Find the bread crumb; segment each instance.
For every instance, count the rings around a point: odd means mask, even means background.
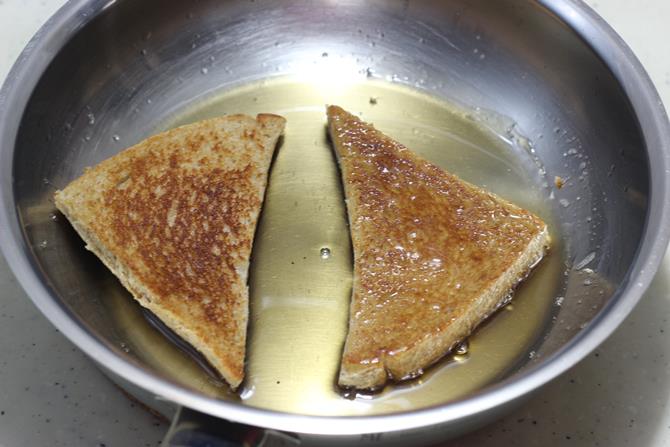
[[[565,182],[563,178],[559,176],[555,176],[555,177],[554,181],[556,188],[560,189],[564,186]]]

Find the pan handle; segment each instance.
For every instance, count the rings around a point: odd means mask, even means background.
[[[162,443],[162,447],[292,447],[300,445],[300,439],[292,434],[231,422],[198,412],[181,406],[175,415],[171,425]]]

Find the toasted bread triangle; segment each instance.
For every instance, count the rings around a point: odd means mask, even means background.
[[[55,195],[56,206],[69,220],[87,245],[120,280],[138,302],[158,316],[164,323],[203,354],[234,389],[243,380],[248,307],[247,273],[255,228],[262,204],[270,165],[276,144],[285,124],[283,117],[263,113],[256,118],[240,115],[220,117],[180,127],[149,138],[90,169]]]
[[[381,388],[389,377],[398,380],[414,377],[447,353],[507,300],[513,287],[526,276],[544,255],[550,242],[545,223],[536,216],[437,167],[339,107],[330,105],[327,110],[330,137],[339,162],[346,198],[354,256],[354,275],[349,322],[338,382],[340,386],[361,389]]]

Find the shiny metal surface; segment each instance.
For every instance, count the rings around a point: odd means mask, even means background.
[[[631,53],[612,31],[581,3],[573,1],[335,2],[146,2],[71,1],[35,37],[14,68],[0,94],[1,246],[16,275],[40,309],[83,350],[120,376],[160,396],[222,418],[289,431],[340,435],[413,429],[438,424],[432,434],[442,437],[484,422],[527,393],[569,368],[609,335],[634,306],[654,274],[668,241],[668,135],[667,119],[652,85]],[[53,222],[50,195],[84,169],[162,127],[212,95],[255,81],[281,76],[306,76],[330,89],[344,81],[398,83],[480,112],[480,123],[536,155],[540,164],[527,167],[529,173],[543,168],[550,183],[556,175],[566,180],[550,206],[557,217],[557,233],[563,235],[566,270],[562,305],[553,308],[555,319],[528,350],[529,355],[498,382],[457,401],[380,416],[358,417],[317,417],[266,410],[211,397],[205,377],[199,390],[162,370],[163,360],[142,355],[126,345],[124,326],[129,322],[110,313],[111,290],[120,290],[63,221]],[[182,371],[193,363],[185,357],[169,369]]]

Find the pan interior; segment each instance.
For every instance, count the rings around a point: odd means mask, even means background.
[[[468,111],[410,89],[382,82],[330,83],[328,87],[295,79],[282,79],[256,83],[217,95],[190,108],[164,127],[173,126],[223,114],[272,112],[284,115],[289,122],[272,168],[266,198],[254,245],[250,276],[251,307],[246,378],[239,396],[248,405],[288,412],[316,415],[354,415],[386,413],[433,405],[465,396],[505,375],[528,355],[544,326],[561,285],[562,247],[559,243],[528,281],[519,288],[513,302],[500,311],[469,339],[469,353],[445,358],[417,380],[387,387],[383,393],[345,399],[335,384],[347,323],[352,275],[352,254],[339,172],[326,136],[324,104],[339,104],[356,113],[438,165],[542,215],[555,233],[549,197],[551,191],[530,152],[477,123],[482,112]],[[164,364],[167,351],[162,343],[143,343],[137,328],[129,327],[125,337],[142,352],[160,351]],[[181,378],[196,385],[203,382],[203,372],[197,368]],[[125,305],[115,309],[118,319],[126,319],[120,311]],[[205,383],[216,383],[211,376]]]

